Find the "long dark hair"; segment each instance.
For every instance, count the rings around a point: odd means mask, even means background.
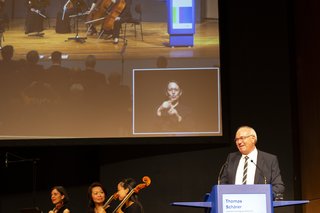
[[[95,187],[100,187],[103,191],[106,197],[106,191],[103,185],[99,182],[95,182],[91,184],[88,189],[88,194],[87,194],[89,202],[88,200],[88,213],[94,213],[95,204],[93,200],[92,199],[92,189]]]
[[[127,178],[122,180],[121,180],[119,184],[125,189],[129,189],[129,192],[134,189],[136,185],[137,185],[135,180],[131,178]],[[139,206],[140,206],[141,210],[142,213],[144,212],[143,207],[140,201],[139,200],[138,195],[135,193],[134,193],[130,196],[129,200],[135,203]]]

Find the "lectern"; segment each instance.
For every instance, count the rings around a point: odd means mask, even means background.
[[[168,21],[169,44],[171,47],[180,46],[194,46],[195,23],[195,0],[167,0],[168,17]]]
[[[308,200],[284,201],[273,201],[272,188],[270,184],[256,184],[252,185],[214,185],[211,192],[208,196],[206,202],[175,202],[171,205],[178,206],[195,207],[204,208],[208,209],[208,212],[213,213],[235,213],[239,212],[264,213],[273,213],[274,206],[275,207],[294,205],[305,204],[309,202]]]

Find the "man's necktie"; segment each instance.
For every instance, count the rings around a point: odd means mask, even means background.
[[[245,161],[244,165],[243,174],[242,184],[246,184],[247,182],[247,176],[248,162],[248,158],[250,157],[246,156],[245,157]]]

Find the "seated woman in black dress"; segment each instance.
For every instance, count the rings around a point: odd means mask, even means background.
[[[64,187],[60,186],[54,186],[51,191],[51,200],[54,205],[54,208],[48,212],[51,213],[70,213],[70,211],[66,204],[68,203],[69,199],[67,192]]]
[[[36,33],[35,35],[43,36],[44,33],[40,33],[44,30],[43,25],[43,20],[47,18],[45,14],[44,15],[46,7],[49,5],[49,0],[27,0],[27,12],[25,26],[25,34]]]
[[[133,193],[127,200],[122,207],[120,212],[127,213],[142,213],[144,212],[143,207],[138,198],[138,195],[135,193]],[[117,187],[118,191],[117,193],[119,197],[118,199],[121,201],[124,200],[131,190],[133,190],[136,185],[136,184],[135,180],[131,178],[126,178],[128,179],[124,179],[118,183]]]

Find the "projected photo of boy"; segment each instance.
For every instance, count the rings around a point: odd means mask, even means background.
[[[160,135],[188,135],[215,134],[219,131],[220,119],[220,114],[218,105],[220,104],[219,95],[219,90],[217,82],[219,78],[217,72],[212,69],[176,69],[164,68],[166,69],[142,70],[137,70],[134,74],[134,86],[133,97],[134,101],[133,122],[133,134]]]

